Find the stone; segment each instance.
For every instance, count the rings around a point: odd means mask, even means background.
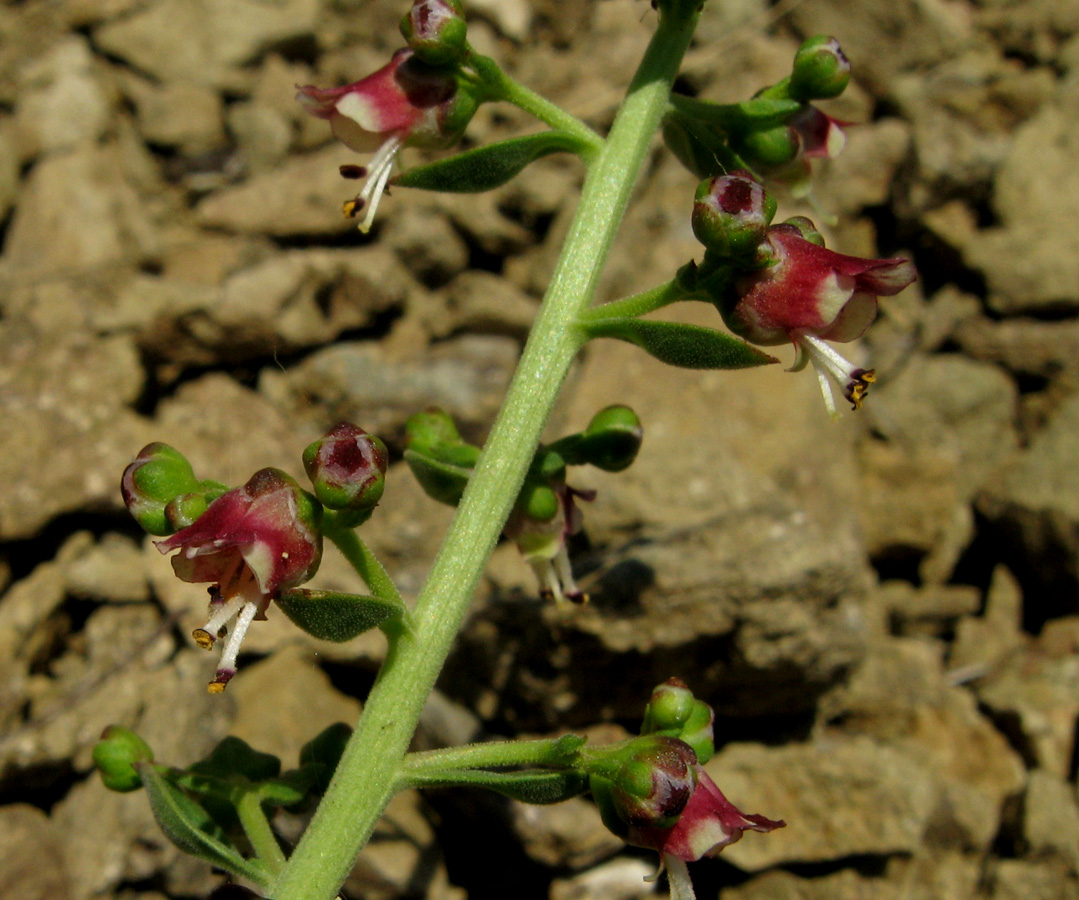
[[[606,829],[592,803],[576,796],[562,803],[550,805],[530,805],[511,800],[510,815],[513,829],[528,857],[547,868],[577,871],[591,867],[617,854],[624,845],[623,841]]]
[[[316,352],[285,373],[263,370],[259,390],[285,410],[302,415],[310,413],[313,404],[318,406],[320,418],[351,421],[386,440],[400,441],[405,419],[428,406],[439,406],[454,416],[466,437],[475,436],[478,429],[488,427],[498,409],[518,353],[518,342],[506,337],[465,334],[398,360],[373,341],[343,342]]]
[[[118,478],[134,453],[148,441],[139,418],[126,407],[141,393],[144,375],[137,352],[127,336],[94,339],[84,334],[45,336],[17,326],[0,330],[0,412],[9,426],[0,432],[0,482],[14,487],[0,494],[0,536],[7,540],[32,536],[57,514],[92,509],[119,510]]]
[[[640,900],[654,893],[651,877],[656,869],[639,859],[618,858],[594,867],[572,877],[555,879],[552,883],[549,894],[551,900]]]
[[[756,872],[781,863],[820,863],[858,855],[884,855],[916,852],[941,796],[937,779],[916,760],[867,736],[823,737],[806,744],[777,747],[738,743],[726,745],[705,768],[730,801],[741,810],[787,820],[786,828],[768,835],[753,835],[724,849],[723,858],[744,871]]]
[[[317,0],[287,0],[269,5],[251,0],[200,0],[191,4],[185,0],[155,0],[136,9],[129,15],[104,23],[92,32],[95,44],[162,82],[190,80],[217,87],[231,85],[236,79],[236,68],[253,62],[270,50],[312,36],[319,7]],[[199,35],[199,40],[174,40],[176,34]]]
[[[1079,882],[1065,870],[1062,864],[1048,864],[1044,861],[1005,859],[999,859],[990,867],[987,880],[991,886],[989,896],[993,900],[1076,900],[1079,896]]]
[[[1077,214],[1067,199],[1078,177],[1070,163],[1079,140],[1076,112],[1079,107],[1079,88],[1065,82],[1060,85],[1052,102],[1016,131],[1007,156],[994,183],[994,206],[1002,225],[979,233],[963,252],[968,263],[983,272],[990,289],[990,305],[997,313],[1007,314],[1076,310],[1079,300],[1074,287],[1079,274],[1075,269],[1077,232],[1071,223]],[[1029,252],[1015,254],[1015,247],[1027,247]]]
[[[159,86],[151,83],[132,81],[132,93],[136,104],[139,129],[148,143],[178,150],[183,155],[196,156],[221,148],[225,142],[223,123],[223,103],[219,94],[204,84],[188,81],[171,81]]]
[[[1072,876],[1079,876],[1079,806],[1074,785],[1039,768],[1030,772],[1024,797],[1022,826],[1023,838],[1029,854],[1036,857],[1054,854],[1068,864]]]
[[[432,205],[420,203],[403,204],[383,225],[382,239],[396,252],[403,263],[416,279],[431,286],[437,286],[445,283],[466,269],[469,261],[469,248],[445,215]]]
[[[443,290],[428,297],[420,314],[425,320],[425,325],[434,338],[442,338],[459,332],[509,335],[523,342],[527,337],[538,308],[538,303],[502,278],[482,271],[462,272]]]
[[[68,564],[65,574],[65,588],[68,595],[81,599],[104,600],[115,603],[144,603],[150,600],[148,581],[141,550],[129,537],[115,533],[107,533],[91,547]]]
[[[997,534],[1008,542],[1003,546],[1016,548],[1002,559],[1024,583],[1046,588],[1026,596],[1025,622],[1036,623],[1051,615],[1076,611],[1077,607],[1058,586],[1073,585],[1079,578],[1079,488],[1072,477],[1073,461],[1079,451],[1079,394],[1070,393],[1052,414],[1046,426],[985,489],[978,499],[978,509],[994,523]]]
[[[71,35],[55,45],[19,73],[19,98],[15,116],[15,124],[20,144],[20,157],[25,160],[44,154],[67,150],[93,143],[105,135],[114,114],[112,99],[86,39],[80,35]]]
[[[0,895],[11,900],[68,900],[69,894],[59,835],[45,813],[35,807],[19,803],[0,807],[0,832],[5,835],[0,847]]]
[[[121,262],[136,263],[152,258],[157,248],[156,235],[142,203],[125,177],[118,146],[114,144],[86,144],[68,152],[54,154],[39,160],[30,173],[14,213],[6,236],[4,259],[12,273],[28,279]]]
[[[1075,750],[1076,728],[1079,709],[1079,618],[1071,617],[1050,622],[1036,641],[1028,643],[1021,652],[1014,652],[988,672],[975,686],[979,700],[1032,766],[1038,766],[1059,778],[1069,777]]]
[[[231,734],[244,740],[256,749],[279,757],[285,769],[298,765],[300,748],[325,728],[337,722],[354,725],[360,714],[360,702],[336,691],[307,648],[294,645],[285,647],[259,663],[245,667],[228,691],[236,703],[236,717]]]
[[[985,607],[983,616],[968,616],[958,621],[949,656],[949,679],[954,683],[963,683],[972,679],[983,677],[996,669],[1011,655],[1024,647],[1026,639],[1021,630],[1023,600],[1022,589],[1006,566],[998,565],[993,571],[985,599]]]

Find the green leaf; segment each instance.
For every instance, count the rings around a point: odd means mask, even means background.
[[[558,152],[583,153],[588,148],[577,138],[563,131],[548,131],[537,134],[498,142],[464,152],[430,164],[413,168],[391,179],[390,185],[458,193],[487,191],[505,184],[531,163],[540,158]]]
[[[549,771],[496,772],[480,770],[453,770],[440,773],[436,776],[422,776],[409,782],[416,787],[474,786],[490,789],[516,800],[535,805],[546,805],[561,802],[583,793],[587,786],[587,777],[581,773],[573,771],[559,772]]]
[[[264,886],[268,883],[268,875],[259,863],[244,859],[227,841],[224,834],[204,808],[171,781],[169,773],[145,761],[138,766],[156,821],[168,838],[183,851]]]
[[[335,642],[344,642],[400,616],[403,610],[396,603],[372,596],[308,589],[293,589],[282,592],[276,599],[278,605],[293,623],[309,634],[320,639]]]
[[[256,782],[277,777],[282,769],[279,758],[273,755],[257,751],[240,738],[229,736],[219,742],[206,758],[190,766],[188,771],[193,774],[230,781],[241,778],[248,782]]]
[[[697,325],[620,317],[579,323],[589,340],[600,337],[617,339],[636,345],[664,363],[689,369],[738,369],[779,362],[776,358],[759,350],[734,336]]]
[[[445,462],[425,453],[409,448],[404,451],[404,458],[413,474],[423,489],[432,499],[453,506],[459,502],[471,473],[471,468]]]

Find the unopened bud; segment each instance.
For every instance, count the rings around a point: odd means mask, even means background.
[[[377,437],[350,423],[339,423],[324,436],[307,447],[303,454],[303,463],[317,498],[327,508],[337,510],[368,511],[373,509],[383,494],[389,458],[385,444]]]
[[[763,240],[777,208],[776,200],[765,191],[762,185],[746,173],[741,171],[705,180],[699,186],[696,193],[691,223],[695,236],[713,254],[725,258],[751,259]]]
[[[622,405],[612,405],[598,412],[592,419],[582,435],[580,453],[582,460],[605,471],[618,472],[628,468],[635,460],[643,439],[643,430],[639,417],[630,407]]]
[[[123,474],[121,485],[122,496],[129,511],[144,530],[153,535],[163,536],[173,534],[179,527],[170,522],[166,514],[166,506],[177,497],[198,490],[199,484],[187,459],[171,446],[156,441],[143,448],[132,463],[128,465]]]
[[[615,812],[622,821],[633,828],[666,828],[674,824],[685,807],[696,784],[696,777],[693,767],[697,761],[693,750],[681,740],[659,736],[641,739],[643,745],[625,762],[614,779],[611,797]]]
[[[137,762],[152,762],[153,754],[149,745],[132,730],[119,726],[111,725],[106,728],[92,752],[92,759],[100,774],[103,782],[108,789],[119,792],[128,792],[136,790],[142,786],[142,779],[135,767]]]
[[[695,698],[683,680],[673,677],[654,690],[646,709],[641,731],[642,735],[656,733],[681,740],[690,746],[696,754],[698,762],[702,764],[708,761],[714,753],[713,727],[714,713],[709,705]]]
[[[401,20],[400,29],[404,38],[417,57],[427,63],[438,65],[446,65],[460,62],[467,53],[467,26],[461,0],[415,0],[411,9]]]
[[[838,97],[846,88],[851,78],[851,65],[835,38],[825,35],[817,35],[806,40],[799,49],[795,57],[789,88],[790,98],[804,101]]]
[[[812,220],[805,216],[796,216],[787,219],[782,224],[796,228],[804,240],[821,247],[825,247],[825,241],[823,236],[816,227]]]
[[[754,168],[771,169],[789,164],[797,158],[802,148],[802,142],[797,130],[785,123],[771,128],[749,131],[738,139],[736,148],[741,157]]]

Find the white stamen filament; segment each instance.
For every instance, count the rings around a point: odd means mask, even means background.
[[[664,862],[667,874],[671,900],[696,900],[693,885],[685,861],[672,855],[664,854]]]
[[[563,543],[558,550],[553,562],[562,589],[563,595],[575,599],[580,598],[582,594],[575,581],[567,549]]]
[[[234,596],[218,606],[203,628],[214,639],[229,619],[238,612],[245,602],[243,596]]]
[[[231,672],[235,671],[237,659],[240,647],[246,633],[258,610],[258,604],[254,602],[245,602],[241,599],[243,606],[239,613],[235,624],[225,644],[219,665],[219,671],[224,670]]]
[[[371,228],[379,202],[392,172],[402,141],[395,135],[386,140],[371,159],[367,167],[369,175],[358,197],[367,211],[359,229],[362,233],[367,233]]]
[[[851,384],[853,374],[857,368],[822,339],[806,334],[801,334],[796,337],[799,353],[804,352],[816,371],[829,415],[834,419],[839,416],[834,400],[834,396],[829,379],[846,394]]]

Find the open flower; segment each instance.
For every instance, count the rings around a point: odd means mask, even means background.
[[[849,342],[862,335],[876,317],[878,296],[897,294],[917,278],[913,264],[904,258],[866,259],[836,253],[806,239],[798,225],[788,223],[769,227],[763,248],[770,264],[737,277],[717,307],[729,328],[751,343],[768,346],[792,341],[797,353],[790,371],[799,371],[811,362],[816,370],[827,409],[834,419],[837,414],[831,385],[835,384],[855,410],[860,406],[876,372],[856,367],[825,342]]]
[[[322,538],[320,528],[321,506],[291,478],[279,469],[267,468],[255,473],[247,483],[218,497],[194,523],[155,545],[163,553],[180,550],[171,560],[176,575],[183,581],[194,583],[212,582],[209,620],[192,635],[202,648],[210,650],[217,639],[228,635],[215,676],[208,687],[213,694],[223,690],[236,671],[236,661],[242,640],[253,619],[264,619],[267,606],[281,590],[302,584],[314,575],[321,559]],[[227,629],[227,623],[236,618],[231,634]]]
[[[451,145],[459,138],[475,109],[476,103],[466,91],[460,90],[455,68],[425,64],[409,48],[396,51],[388,64],[360,81],[338,88],[323,89],[310,85],[298,86],[297,98],[311,114],[329,121],[333,135],[357,152],[374,152],[367,168],[342,167],[345,177],[368,177],[364,187],[356,198],[345,203],[345,213],[351,217],[367,209],[359,230],[368,231],[401,149],[405,146],[441,148]]]
[[[579,604],[587,602],[588,597],[575,583],[567,547],[568,539],[582,530],[583,517],[575,501],[575,497],[590,502],[595,498],[595,491],[579,491],[559,482],[549,485],[539,485],[525,497],[524,493],[511,513],[503,532],[505,536],[515,542],[522,555],[532,568],[539,583],[541,596],[554,599],[558,604],[567,601]]]
[[[696,785],[675,824],[667,828],[652,828],[630,827],[625,841],[633,845],[657,850],[661,857],[661,867],[667,870],[673,900],[692,900],[695,896],[686,864],[706,856],[715,856],[725,847],[739,840],[747,830],[766,833],[786,825],[783,820],[772,820],[760,814],[744,814],[728,800],[700,765],[694,765]]]

